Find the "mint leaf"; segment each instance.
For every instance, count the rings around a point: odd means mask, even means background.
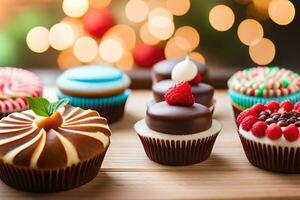
[[[57,101],[49,104],[47,107],[47,112],[49,115],[50,116],[57,110],[62,107],[63,107],[68,104],[69,100],[70,99],[61,99]]]
[[[40,116],[47,117],[49,117],[50,116],[48,112],[47,107],[48,107],[50,103],[47,99],[39,97],[31,98],[33,97],[26,97],[26,99],[30,107],[33,111],[36,114]]]

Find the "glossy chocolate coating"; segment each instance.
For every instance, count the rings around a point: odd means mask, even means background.
[[[182,59],[178,58],[171,58],[173,59],[169,59],[161,61],[154,65],[152,72],[152,78],[154,83],[164,80],[171,79],[171,73],[174,67],[178,62],[183,61],[183,57]],[[192,59],[192,60],[196,65],[200,74],[201,74],[203,82],[207,82],[207,69],[205,65],[198,62]]]
[[[200,84],[190,86],[192,87],[192,92],[195,98],[196,103],[198,103],[204,105],[208,107],[212,106],[213,102],[214,88],[210,85],[204,83],[200,83]],[[171,87],[174,82],[175,81],[169,80],[164,80],[154,84],[152,88],[153,95],[156,102],[160,102],[165,100],[164,95],[167,90]]]
[[[168,105],[165,101],[153,104],[148,107],[145,120],[148,127],[153,130],[158,132],[170,134],[179,135],[198,133],[202,131],[208,130],[211,126],[212,122],[212,114],[208,108],[202,105],[196,103],[192,106],[184,107],[185,106]]]

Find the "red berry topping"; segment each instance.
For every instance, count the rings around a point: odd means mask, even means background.
[[[268,127],[267,126],[266,133],[267,137],[268,137],[272,140],[276,140],[280,138],[282,135],[282,131],[279,125],[278,125],[274,123],[272,124]]]
[[[280,104],[280,109],[283,109],[283,111],[287,111],[288,112],[292,110],[293,110],[294,106],[290,101],[286,100],[284,101]]]
[[[251,130],[252,134],[257,137],[261,137],[265,136],[265,130],[267,129],[267,125],[266,123],[261,121],[257,121],[252,127]]]
[[[258,114],[263,111],[267,109],[266,106],[260,103],[256,104],[250,108],[255,111],[256,114]]]
[[[175,84],[167,90],[164,96],[166,101],[169,105],[190,106],[192,106],[195,102],[194,95],[193,97],[192,90],[190,85],[187,81],[183,81]]]
[[[194,79],[190,81],[190,84],[195,85],[199,84],[202,80],[202,75],[201,77],[200,73],[196,73],[198,74],[194,77]]]
[[[299,131],[297,127],[293,124],[291,124],[285,128],[283,132],[283,134],[286,140],[291,141],[291,142],[297,140],[299,137]]]
[[[254,116],[257,114],[253,111],[255,110],[249,109],[244,110],[242,113],[241,113],[238,115],[237,120],[236,119],[238,125],[240,125],[244,119],[248,116]]]
[[[242,129],[246,131],[250,131],[255,122],[259,121],[258,120],[258,118],[254,116],[248,116],[245,118],[244,119],[241,124]]]
[[[298,103],[294,104],[294,110],[299,111],[300,113],[300,102],[296,102]]]
[[[265,105],[270,111],[275,112],[279,109],[279,103],[275,101],[271,101],[269,102]]]

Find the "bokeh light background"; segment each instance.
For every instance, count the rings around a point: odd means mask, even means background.
[[[296,69],[300,62],[298,58],[300,28],[296,25],[300,20],[297,12],[300,2],[285,0],[237,0],[227,1],[213,0],[207,1],[189,0],[61,0],[1,0],[0,5],[0,65],[16,65],[29,68],[57,68],[64,69],[84,63],[91,63],[110,64],[125,70],[131,69],[137,65],[149,67],[152,63],[139,52],[156,52],[153,57],[162,60],[161,51],[166,58],[188,55],[200,62],[205,63],[209,66],[228,69],[270,64]],[[102,17],[107,19],[102,28],[98,29],[93,26]],[[97,9],[107,9],[99,17]]]

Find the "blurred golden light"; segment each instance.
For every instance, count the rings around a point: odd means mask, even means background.
[[[75,37],[75,35],[72,29],[69,24],[63,23],[58,23],[51,27],[50,31],[49,32],[49,42],[51,46],[52,47],[57,50],[64,50],[68,48],[73,44]]]
[[[26,40],[28,46],[33,52],[40,53],[44,52],[48,49],[50,45],[48,39],[49,34],[49,30],[47,28],[38,26],[38,27],[33,28],[29,31],[27,35]]]
[[[82,24],[80,20],[76,18],[66,17],[62,20],[62,23],[68,24],[72,29],[74,34],[74,38],[76,39],[80,37],[80,36],[84,34],[84,29]]]
[[[173,34],[175,29],[175,26],[173,22],[173,17],[172,13],[168,10],[163,8],[155,8],[157,9],[153,9],[149,14],[148,19],[148,28],[151,34],[156,38],[160,40],[166,40],[170,38]]]
[[[293,4],[293,3],[288,0],[273,0],[270,4],[268,9],[270,17],[274,22],[280,25],[286,25],[292,22],[295,16],[295,8]]]
[[[191,52],[189,55],[190,58],[197,61],[198,62],[202,64],[205,64],[206,62],[204,57],[201,53],[195,52]]]
[[[269,19],[269,15],[268,12],[262,12],[257,9],[258,8],[254,6],[253,2],[251,3],[247,6],[247,8],[246,13],[248,18],[253,18],[261,21]]]
[[[148,4],[149,10],[151,10],[157,8],[161,8],[165,7],[165,1],[159,0],[146,0],[147,4]]]
[[[142,0],[130,0],[126,5],[125,9],[125,13],[128,19],[133,22],[138,23],[143,21],[147,18],[149,10],[148,5]]]
[[[264,33],[262,25],[257,21],[253,19],[246,19],[241,22],[238,28],[238,36],[242,43],[244,43],[245,45],[249,45],[255,40],[263,38]]]
[[[177,47],[178,47],[186,52],[189,52],[193,50],[193,47],[192,49],[191,45],[187,39],[183,37],[179,36],[174,36],[173,38],[175,42]]]
[[[270,4],[272,0],[252,0],[253,2],[253,6],[254,6],[256,11],[262,16],[265,16],[266,20],[269,16],[268,15],[268,10],[269,4]]]
[[[275,46],[272,41],[266,38],[261,38],[263,39],[259,39],[253,42],[252,43],[249,47],[249,53],[252,60],[257,64],[262,65],[266,65],[270,63],[274,59],[276,51]]]
[[[166,2],[166,6],[172,13],[173,14],[177,16],[180,16],[186,14],[190,8],[190,0],[167,0]]]
[[[105,60],[106,61],[111,62],[115,62],[119,60],[122,56],[123,52],[123,49],[121,44],[118,40],[110,39],[106,39],[101,42],[99,47],[99,51],[101,58]]]
[[[174,38],[170,38],[166,44],[165,49],[165,55],[167,59],[177,57],[183,58],[182,57],[186,56],[187,52],[187,51],[180,46],[178,46],[178,45]]]
[[[72,49],[68,49],[63,51],[58,55],[58,65],[61,70],[65,70],[69,68],[81,65],[81,62],[77,60],[77,59],[74,55]]]
[[[190,26],[183,26],[179,28],[175,31],[174,38],[180,37],[185,38],[188,42],[190,46],[190,51],[194,49],[199,45],[200,41],[200,37],[197,31],[197,30]]]
[[[79,61],[87,63],[92,61],[97,57],[98,51],[98,46],[96,41],[92,38],[87,36],[84,36],[80,38],[75,42],[73,49],[74,54]]]
[[[209,15],[209,19],[211,26],[215,29],[219,31],[226,31],[230,29],[233,25],[235,20],[235,17],[233,12],[231,8],[225,5],[217,5],[210,10]]]
[[[114,26],[110,29],[108,31],[104,36],[104,39],[110,39],[118,40],[122,45],[124,49],[133,50],[136,44],[136,34],[133,28],[125,24],[119,24]]]
[[[116,62],[116,66],[120,69],[124,70],[128,70],[132,69],[134,65],[134,61],[132,53],[128,51],[125,51],[120,59]]]
[[[91,7],[99,9],[107,7],[111,2],[111,0],[90,0],[89,3]]]
[[[88,9],[89,5],[89,1],[87,0],[63,0],[62,7],[64,12],[67,16],[74,17],[80,17],[84,15]]]
[[[160,41],[151,34],[148,28],[148,23],[146,22],[141,26],[139,34],[142,41],[147,44],[151,45],[158,44]]]

